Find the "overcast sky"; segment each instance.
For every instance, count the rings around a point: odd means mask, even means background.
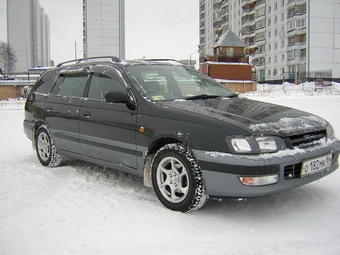
[[[193,59],[198,59],[199,29],[199,22],[198,18],[199,0],[125,0],[126,42],[126,59],[147,58],[164,58],[189,59],[191,54]],[[55,61],[55,64],[75,58],[75,42],[77,47],[77,58],[82,57],[82,0],[39,0],[50,20],[51,50],[51,59]]]

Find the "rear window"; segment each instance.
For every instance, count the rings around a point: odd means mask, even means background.
[[[40,79],[36,82],[34,91],[37,93],[46,94],[50,93],[51,90],[58,75],[58,74],[57,70],[52,70],[45,72]]]
[[[85,89],[88,76],[89,75],[85,74],[81,73],[82,74],[66,74],[59,76],[59,77],[54,88],[52,92],[52,94],[61,96],[74,97],[83,97]]]

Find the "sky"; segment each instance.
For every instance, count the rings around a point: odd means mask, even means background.
[[[182,59],[198,59],[199,29],[199,0],[125,0],[126,46],[126,59],[155,58],[167,58]],[[82,57],[82,0],[39,0],[50,20],[51,52],[51,58],[56,64],[65,61]]]

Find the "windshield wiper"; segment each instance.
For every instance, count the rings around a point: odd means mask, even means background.
[[[197,95],[186,98],[186,100],[192,100],[203,99],[207,99],[221,97],[218,95],[214,95],[200,94],[201,95]]]

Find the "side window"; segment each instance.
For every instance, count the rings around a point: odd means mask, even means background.
[[[49,70],[51,71],[46,71],[42,76],[37,82],[35,86],[35,92],[37,93],[46,94],[50,93],[50,92],[57,77],[58,76],[57,71],[58,70]]]
[[[126,90],[120,82],[121,81],[113,79],[108,76],[104,75],[105,74],[94,73],[91,79],[91,80],[88,93],[88,98],[95,100],[105,101],[105,96],[106,92],[118,92],[118,91],[122,92],[126,92]]]
[[[86,84],[88,75],[86,74],[67,74],[65,75],[60,75],[58,79],[56,84],[52,92],[52,94],[59,95],[59,96],[78,97],[83,97]]]

